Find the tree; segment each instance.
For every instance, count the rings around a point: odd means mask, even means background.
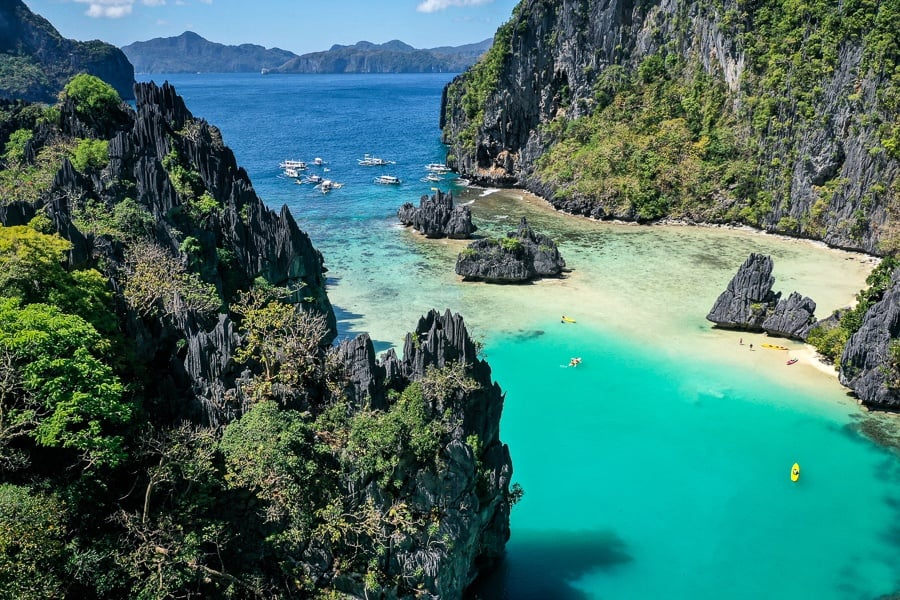
[[[76,110],[83,115],[99,115],[116,109],[123,102],[114,88],[99,78],[82,72],[74,77],[66,84],[60,98],[69,97],[75,104]]]
[[[0,386],[0,454],[10,456],[10,443],[25,435],[41,446],[76,450],[87,466],[115,466],[125,458],[124,438],[115,431],[130,420],[133,406],[123,398],[123,386],[110,367],[98,358],[108,344],[90,323],[77,316],[63,313],[58,308],[42,304],[22,305],[18,299],[0,299]]]
[[[0,597],[24,600],[40,600],[63,597],[64,583],[63,572],[66,556],[65,538],[66,532],[66,508],[58,497],[31,490],[27,487],[0,483]]]
[[[273,384],[280,384],[301,392],[323,365],[321,346],[329,331],[326,319],[322,314],[304,310],[298,305],[284,303],[273,296],[279,291],[257,289],[241,293],[232,310],[242,316],[240,328],[244,342],[235,355],[237,362],[246,363],[252,360],[259,361],[265,370],[261,381],[256,381],[251,393],[257,398],[271,395]]]
[[[167,316],[183,311],[212,312],[220,306],[221,302],[213,285],[201,281],[197,274],[187,272],[183,264],[174,257],[169,251],[158,244],[148,241],[140,241],[131,245],[126,254],[127,268],[124,294],[127,301],[141,314],[145,316],[156,314],[160,312]]]

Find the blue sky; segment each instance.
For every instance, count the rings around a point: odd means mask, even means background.
[[[255,43],[269,48],[277,47],[300,54],[328,49],[334,44],[350,44],[363,40],[378,43],[398,39],[418,48],[474,43],[492,36],[498,27],[508,20],[517,0],[171,0],[25,0],[25,4],[34,12],[49,20],[65,37],[82,41],[98,39],[120,46],[157,37],[176,36],[187,30],[194,31],[208,40],[225,44]]]

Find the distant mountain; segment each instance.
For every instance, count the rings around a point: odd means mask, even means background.
[[[270,72],[285,73],[391,73],[436,72],[461,72],[474,63],[492,45],[492,38],[481,42],[457,47],[445,47],[429,49],[416,49],[398,40],[393,40],[380,45],[365,41],[349,46],[335,45],[327,51],[304,54],[290,60]]]
[[[0,98],[16,98],[40,102],[53,102],[64,86],[73,75],[83,72],[99,77],[114,87],[123,99],[133,99],[134,70],[125,55],[115,46],[99,41],[80,42],[64,38],[46,19],[33,13],[21,0],[0,0]]]
[[[258,72],[263,69],[275,68],[298,55],[278,48],[267,49],[256,44],[225,45],[209,41],[194,32],[187,31],[176,37],[156,38],[143,42],[138,42],[122,47],[123,51],[139,73],[223,72]]]
[[[133,43],[122,48],[137,72],[150,73],[207,72],[336,73],[461,72],[476,61],[491,45],[492,39],[456,47],[444,47],[429,49],[417,49],[399,40],[378,44],[362,41],[352,45],[334,45],[329,50],[300,55],[276,48],[268,50],[261,46],[250,44],[231,46],[211,42],[191,31],[176,37],[159,38]]]

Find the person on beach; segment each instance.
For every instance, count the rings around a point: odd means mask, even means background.
[[[753,344],[751,344],[753,343],[749,344],[749,349],[752,350],[753,350]]]
[[[739,344],[742,345],[743,345],[743,341],[741,337],[739,340]]]

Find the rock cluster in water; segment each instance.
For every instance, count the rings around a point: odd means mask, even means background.
[[[475,240],[458,257],[455,271],[466,280],[481,281],[495,283],[519,283],[542,277],[557,277],[564,271],[566,264],[559,252],[556,243],[546,235],[534,231],[527,223],[526,219],[522,217],[517,231],[508,233],[506,237],[498,240],[490,239]]]
[[[772,274],[773,262],[770,256],[751,253],[716,301],[706,318],[720,327],[750,331],[763,331],[771,335],[804,340],[816,322],[813,316],[817,304],[811,299],[793,291],[786,299],[772,290],[775,280]]]
[[[398,219],[406,226],[410,226],[429,238],[439,238],[448,237],[454,239],[467,239],[478,229],[472,222],[469,206],[455,206],[452,192],[445,193],[437,189],[433,196],[422,195],[418,209],[410,202],[403,204],[398,210]]]

